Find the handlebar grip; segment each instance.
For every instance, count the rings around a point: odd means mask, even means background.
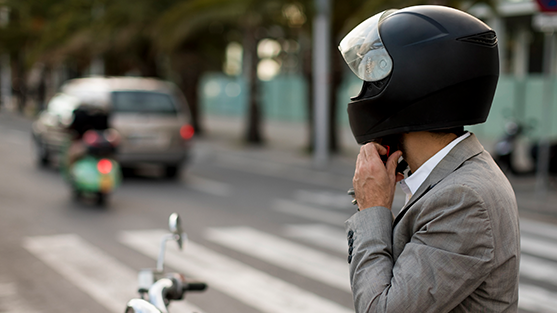
[[[182,287],[183,291],[202,291],[206,290],[207,286],[207,284],[203,282],[190,282],[192,283],[187,283],[183,288]]]

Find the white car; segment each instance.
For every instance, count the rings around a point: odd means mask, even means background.
[[[189,112],[185,98],[174,84],[153,78],[121,77],[93,77],[69,80],[49,102],[46,108],[33,124],[32,131],[36,148],[36,155],[40,164],[48,165],[53,156],[59,153],[63,145],[67,142],[69,135],[66,129],[71,122],[73,110],[81,104],[94,102],[106,105],[110,112],[109,125],[120,133],[121,140],[116,157],[123,169],[130,169],[145,164],[158,164],[164,166],[166,177],[175,177],[188,158],[192,147],[192,140],[194,133]]]

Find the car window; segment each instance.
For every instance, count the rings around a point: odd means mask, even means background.
[[[155,92],[133,91],[117,91],[112,93],[112,104],[114,112],[146,113],[165,114],[176,114],[176,108],[173,100],[168,94]]]

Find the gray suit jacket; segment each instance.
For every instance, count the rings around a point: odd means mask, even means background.
[[[517,205],[512,186],[473,134],[456,146],[435,168],[395,219],[389,209],[382,207],[369,208],[355,214],[346,223],[349,246],[350,276],[356,312],[516,312],[518,300],[518,281],[520,242]]]

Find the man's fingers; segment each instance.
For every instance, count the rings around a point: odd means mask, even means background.
[[[360,151],[358,158],[362,158],[361,162],[364,162],[365,160],[370,161],[376,159],[376,160],[380,160],[380,155],[384,155],[387,153],[387,149],[384,147],[378,144],[378,143],[371,142],[361,146]]]
[[[361,147],[365,150],[366,155],[371,155],[375,152],[379,155],[384,155],[387,153],[387,149],[383,146],[379,144],[374,142],[370,142]]]
[[[386,163],[387,171],[387,172],[391,174],[392,173],[397,174],[395,173],[398,163],[398,159],[402,156],[402,152],[399,150],[390,155]]]
[[[374,143],[374,144],[379,155],[383,155],[387,154],[388,151],[386,147],[383,146],[378,143]]]

